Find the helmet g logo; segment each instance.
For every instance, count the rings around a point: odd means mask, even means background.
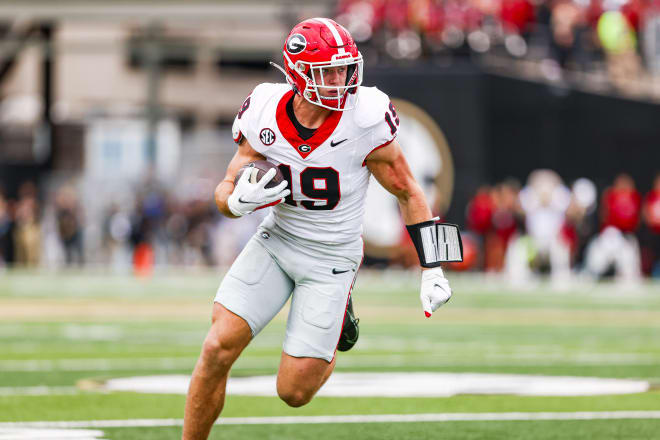
[[[297,54],[301,52],[306,49],[307,42],[304,36],[300,34],[293,34],[288,40],[286,46],[287,52],[293,54]]]

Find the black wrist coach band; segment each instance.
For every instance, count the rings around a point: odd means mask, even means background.
[[[463,252],[461,236],[457,225],[448,223],[442,223],[437,220],[433,219],[428,221],[406,226],[407,230],[414,244],[422,267],[430,268],[439,266],[444,262],[458,262],[463,261]]]

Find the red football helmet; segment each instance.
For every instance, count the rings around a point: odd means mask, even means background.
[[[311,103],[328,109],[341,111],[353,108],[354,104],[350,108],[346,108],[346,101],[349,93],[356,93],[362,81],[363,71],[363,59],[352,37],[346,29],[331,19],[323,18],[314,18],[303,21],[294,27],[287,38],[284,46],[283,55],[285,74],[288,81],[297,93]],[[325,76],[330,68],[342,67],[346,67],[346,79],[343,85],[325,85]],[[323,89],[324,95],[318,90]]]

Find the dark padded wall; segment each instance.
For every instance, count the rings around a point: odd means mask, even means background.
[[[368,70],[365,76],[365,85],[375,85],[394,98],[400,98],[408,100],[425,110],[439,125],[448,141],[453,157],[455,172],[454,194],[452,204],[447,215],[447,219],[462,224],[466,202],[479,185],[487,181],[488,169],[485,137],[487,130],[484,119],[485,112],[481,104],[484,94],[482,89],[484,77],[474,67],[466,67],[439,74],[435,68],[393,69]]]
[[[447,70],[428,66],[412,68],[393,67],[367,70],[365,85],[376,85],[392,97],[407,99],[421,107],[431,115],[443,130],[452,151],[456,176],[453,202],[447,217],[453,221],[463,224],[465,205],[480,184],[495,183],[511,176],[524,183],[530,172],[539,168],[550,168],[557,171],[568,184],[579,177],[587,177],[595,181],[601,191],[619,172],[631,173],[642,193],[649,190],[654,175],[660,171],[660,105],[582,92],[484,73],[474,67],[466,66]]]
[[[607,186],[618,173],[625,172],[633,176],[640,190],[647,191],[655,174],[660,171],[660,105],[655,104],[550,87],[546,85],[488,75],[485,100],[487,107],[489,134],[488,138],[492,176],[496,180],[511,175],[524,180],[531,169],[546,167],[556,170],[568,182],[580,177],[588,177],[595,181],[600,189]]]

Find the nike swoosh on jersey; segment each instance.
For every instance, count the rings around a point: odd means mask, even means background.
[[[332,273],[335,274],[339,274],[344,273],[349,271],[348,269],[346,270],[338,270],[335,268],[333,268]]]
[[[330,145],[331,147],[335,147],[344,142],[348,140],[348,138],[347,138],[337,142],[335,142],[331,140]]]

